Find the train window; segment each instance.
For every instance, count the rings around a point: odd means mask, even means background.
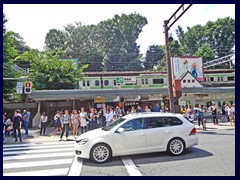
[[[104,80],[104,86],[108,86],[109,84],[109,80]]]
[[[89,87],[90,86],[90,82],[88,80],[87,82],[87,86]]]
[[[164,82],[164,80],[162,79],[153,79],[153,84],[163,84]]]
[[[212,77],[210,77],[210,81],[214,81],[214,78]]]
[[[220,77],[220,80],[223,81],[223,77]]]
[[[234,77],[232,76],[227,78],[229,82],[230,81],[234,81]]]
[[[148,79],[145,79],[145,84],[148,84]]]
[[[114,80],[114,86],[116,86],[116,80]]]
[[[84,80],[83,82],[83,86],[86,86],[86,84]]]
[[[144,79],[142,79],[142,84],[144,84]]]
[[[99,80],[95,80],[95,86],[99,86],[100,85]]]
[[[218,77],[217,80],[220,81],[220,77]]]

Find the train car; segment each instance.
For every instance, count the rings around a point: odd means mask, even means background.
[[[145,71],[141,71],[137,72],[89,72],[85,73],[85,76],[82,81],[79,81],[79,89],[113,89],[136,88],[154,88],[167,87],[168,83],[167,72]],[[216,84],[227,83],[231,84],[235,84],[235,70],[232,69],[228,70],[204,70],[204,80],[206,81],[200,82],[204,85]]]

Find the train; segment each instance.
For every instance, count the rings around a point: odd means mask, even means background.
[[[79,89],[114,89],[137,88],[164,88],[168,87],[168,81],[167,72],[165,71],[160,72],[156,71],[133,71],[119,72],[113,71],[115,72],[84,72],[85,75],[79,83]],[[218,86],[230,86],[235,85],[235,69],[220,69],[216,70],[204,70],[204,81],[200,82],[204,86],[214,85]]]

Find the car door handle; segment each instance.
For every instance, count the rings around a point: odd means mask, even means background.
[[[170,133],[170,130],[165,130],[165,133]]]

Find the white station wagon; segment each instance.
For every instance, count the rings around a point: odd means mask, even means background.
[[[196,127],[180,114],[166,113],[140,113],[138,114],[130,114],[116,120],[108,126],[90,131],[79,136],[78,137],[75,144],[75,150],[76,156],[83,158],[90,158],[95,162],[101,163],[108,161],[110,157],[114,156],[129,155],[145,153],[168,151],[171,155],[181,155],[185,149],[198,144],[198,137],[196,134]]]

